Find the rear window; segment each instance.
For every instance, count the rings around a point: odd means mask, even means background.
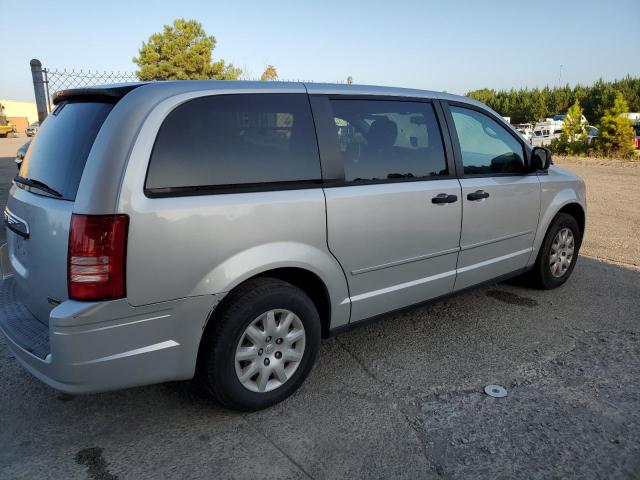
[[[211,96],[194,99],[179,106],[168,115],[158,133],[151,157],[145,186],[147,193],[202,192],[247,187],[254,188],[258,184],[290,182],[319,182],[321,178],[319,158],[313,122],[307,97],[303,94],[240,94]]]
[[[47,118],[43,123],[37,136],[28,150],[20,170],[20,176],[43,183],[60,193],[65,200],[75,200],[78,188],[87,158],[98,132],[107,116],[113,108],[113,104],[102,103],[76,102],[60,104]],[[40,194],[40,189],[32,192]]]

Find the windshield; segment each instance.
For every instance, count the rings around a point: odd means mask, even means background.
[[[76,102],[59,105],[54,111],[43,123],[36,138],[29,149],[21,166],[19,176],[43,183],[61,194],[61,198],[74,201],[89,152],[101,127],[114,104],[102,103]]]

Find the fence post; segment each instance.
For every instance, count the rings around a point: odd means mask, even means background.
[[[48,114],[48,108],[45,89],[45,84],[41,62],[37,59],[32,59],[30,62],[34,91],[39,122],[42,123]]]

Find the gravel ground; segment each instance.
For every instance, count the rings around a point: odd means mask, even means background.
[[[136,479],[176,477],[189,478],[581,478],[640,478],[640,277],[638,239],[640,192],[638,167],[561,159],[557,162],[585,177],[589,193],[588,232],[581,257],[570,282],[556,291],[536,291],[513,282],[491,285],[431,306],[415,310],[324,341],[316,367],[298,394],[263,413],[239,414],[220,409],[190,382],[179,382],[75,398],[50,389],[22,370],[0,339],[0,478]],[[7,151],[21,143],[19,138],[0,141],[0,204],[4,203],[7,181],[14,172]],[[497,400],[481,392],[490,382],[504,385],[510,394]]]
[[[609,161],[593,159],[568,158],[554,158],[555,163],[572,171],[582,177],[587,184],[588,208],[587,232],[581,253],[599,259],[633,265],[640,266],[640,212],[638,201],[640,197],[640,161]]]

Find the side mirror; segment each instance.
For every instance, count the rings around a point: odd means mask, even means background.
[[[534,147],[531,156],[531,167],[532,171],[544,170],[546,171],[552,163],[551,156],[551,152],[549,149],[542,147]]]

